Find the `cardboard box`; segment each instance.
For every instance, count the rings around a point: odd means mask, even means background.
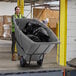
[[[58,19],[54,18],[49,18],[49,27],[52,28],[56,28],[56,24],[58,23]]]
[[[4,36],[3,35],[4,30],[3,27],[2,23],[0,23],[0,37]]]
[[[5,16],[0,16],[0,38],[3,37],[4,39],[12,37],[11,36],[11,27],[12,25],[11,20],[11,16],[3,15]],[[8,26],[4,28],[4,26],[2,25],[6,24]],[[5,37],[4,38],[4,36],[5,36]]]
[[[56,35],[56,28],[51,28],[51,29]]]
[[[10,38],[11,36],[11,26],[8,24],[4,24],[3,26],[4,30],[3,37],[6,38]]]
[[[11,23],[11,16],[8,16],[4,15],[3,18],[3,23],[6,24]]]
[[[33,18],[36,18],[40,20],[41,21],[46,19],[47,18],[54,18],[59,19],[59,11],[55,10],[48,9],[46,8],[47,9],[43,8],[44,9],[38,8],[33,8]]]
[[[55,10],[47,9],[35,8],[33,8],[33,17],[39,19],[41,21],[46,19],[47,17],[49,20],[49,25],[47,25],[51,28],[56,28],[56,23],[58,23],[59,17],[59,11]]]
[[[0,16],[0,23],[3,23],[3,16]]]

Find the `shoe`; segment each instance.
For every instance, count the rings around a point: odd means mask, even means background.
[[[12,56],[12,61],[16,61],[17,54],[15,52]]]

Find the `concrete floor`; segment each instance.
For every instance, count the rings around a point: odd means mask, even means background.
[[[15,61],[11,61],[11,41],[1,40],[0,41],[0,72],[6,71],[10,72],[14,72],[21,71],[19,72],[24,71],[36,70],[34,71],[39,70],[47,70],[45,69],[50,70],[48,69],[53,70],[59,70],[64,68],[66,68],[58,65],[57,66],[56,59],[56,48],[53,48],[53,50],[47,54],[46,55],[44,58],[43,65],[40,67],[35,66],[31,67],[33,66],[29,67],[26,67],[22,68],[21,69],[19,60]],[[71,67],[70,69],[72,69]]]

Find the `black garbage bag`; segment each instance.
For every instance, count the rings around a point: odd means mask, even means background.
[[[41,41],[37,36],[31,35],[27,35],[30,39],[36,42],[41,42]]]
[[[33,34],[33,31],[42,26],[40,26],[40,25],[32,22],[28,22],[25,27],[24,27],[22,31],[26,34]]]
[[[49,42],[50,41],[50,38],[47,32],[43,27],[41,27],[41,25],[32,22],[28,22],[25,27],[23,28],[23,30],[22,30],[24,34],[29,35],[29,34],[34,35],[29,38],[33,39],[33,37],[37,39],[36,37],[38,37],[38,39],[40,39],[41,42]],[[35,36],[37,36],[35,37]],[[32,38],[31,37],[32,37]],[[34,40],[33,41],[34,41]]]
[[[33,35],[37,36],[41,41],[42,42],[49,42],[50,40],[50,38],[47,32],[43,27],[39,27],[39,28],[34,31],[33,30]]]

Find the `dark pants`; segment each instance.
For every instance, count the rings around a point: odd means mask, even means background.
[[[12,32],[12,46],[11,51],[12,49],[12,56],[15,52],[15,42],[16,44],[15,32]]]

